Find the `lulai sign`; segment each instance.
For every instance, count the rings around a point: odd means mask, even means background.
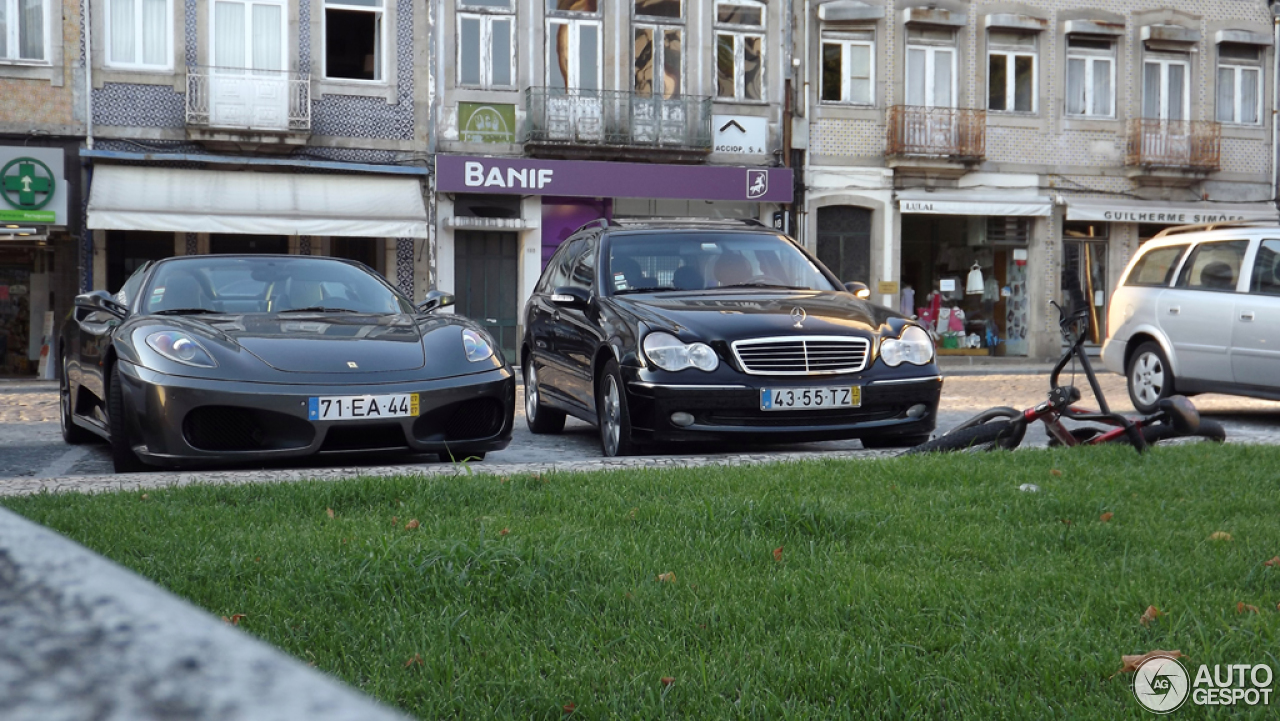
[[[32,223],[50,225],[67,225],[66,183],[61,176],[63,165],[63,153],[62,149],[16,146],[0,146],[0,223]]]
[[[441,192],[485,193],[602,198],[685,199],[787,203],[792,201],[792,172],[789,168],[757,167],[664,165],[659,164],[545,160],[513,157],[489,157],[437,155],[437,189]]]

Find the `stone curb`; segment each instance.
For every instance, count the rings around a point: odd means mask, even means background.
[[[407,718],[197,608],[135,574],[53,532],[0,507],[0,719],[7,721],[172,721],[306,720],[311,721],[403,721]]]

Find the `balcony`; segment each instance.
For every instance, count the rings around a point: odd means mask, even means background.
[[[310,74],[287,71],[189,66],[187,75],[186,126],[190,138],[214,147],[242,150],[288,150],[306,143],[311,130]]]
[[[961,108],[910,106],[899,105],[888,108],[888,141],[886,153],[890,167],[964,172],[967,167],[980,163],[985,156],[986,111]]]
[[[535,156],[624,160],[652,160],[658,157],[667,162],[702,162],[712,149],[712,101],[710,97],[680,96],[668,98],[625,91],[578,90],[532,87],[525,91],[526,115],[522,140],[527,154]]]
[[[1221,124],[1213,121],[1164,121],[1156,119],[1132,118],[1128,124],[1126,165],[1130,177],[1145,183],[1179,185],[1185,182],[1192,182],[1220,169],[1221,149]]]

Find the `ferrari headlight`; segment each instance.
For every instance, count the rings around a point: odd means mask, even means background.
[[[216,367],[216,363],[208,352],[189,335],[179,331],[162,331],[147,335],[146,344],[160,355],[172,361],[190,366],[208,368]]]
[[[888,365],[892,367],[898,366],[904,362],[916,365],[922,365],[931,361],[934,355],[934,345],[932,340],[925,330],[917,326],[908,326],[899,338],[891,338],[881,341],[880,357]]]
[[[709,345],[699,342],[686,344],[673,335],[663,332],[654,332],[646,335],[642,344],[645,355],[655,366],[668,371],[677,371],[689,368],[697,368],[704,371],[714,371],[718,366],[719,361],[715,352]]]
[[[472,362],[478,362],[491,357],[494,353],[491,343],[484,334],[470,329],[464,329],[461,334],[465,353],[468,360]]]

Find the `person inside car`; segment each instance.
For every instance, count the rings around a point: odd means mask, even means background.
[[[722,287],[740,284],[750,281],[752,277],[752,270],[750,262],[740,253],[731,252],[720,256],[715,262],[713,271],[718,285]]]

